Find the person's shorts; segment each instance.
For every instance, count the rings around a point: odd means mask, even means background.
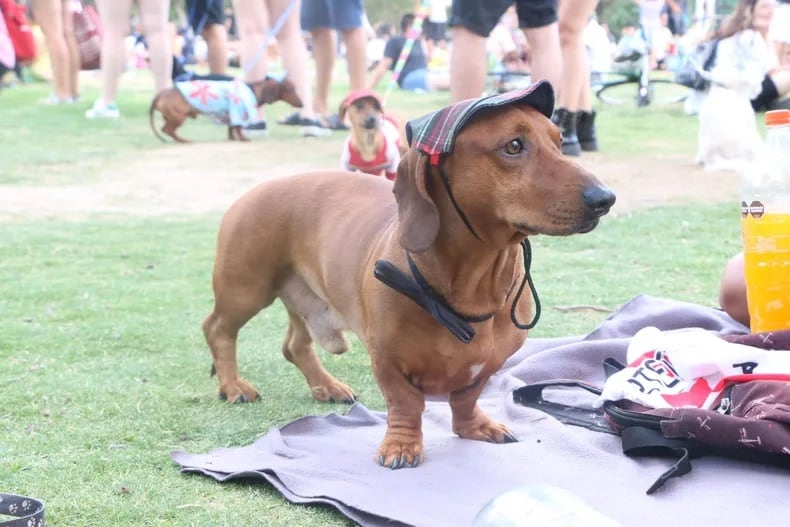
[[[777,42],[790,43],[790,3],[781,2],[776,4],[773,17],[772,18],[770,32],[771,37]]]
[[[363,9],[362,0],[302,0],[300,20],[302,30],[307,31],[319,28],[328,28],[341,31],[359,28],[363,26]]]
[[[442,40],[447,40],[447,22],[432,22],[426,19],[423,25],[423,33],[426,39],[435,42]]]
[[[207,25],[216,24],[224,24],[225,19],[224,2],[221,0],[186,0],[186,6],[188,21],[190,25],[196,34],[200,33]]]
[[[404,90],[421,92],[424,91],[428,91],[428,72],[427,68],[420,68],[411,71],[399,81],[399,87]]]
[[[773,101],[779,98],[779,93],[776,85],[769,75],[766,74],[762,82],[762,88],[760,93],[755,98],[751,100],[751,104],[755,112],[765,111]]]
[[[509,6],[515,3],[519,21],[519,28],[540,28],[558,21],[557,6],[557,0],[518,0],[514,2],[510,0],[453,0],[451,8],[449,26],[462,26],[474,33],[487,38]]]

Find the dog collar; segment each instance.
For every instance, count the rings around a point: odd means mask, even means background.
[[[475,337],[475,330],[471,327],[470,322],[482,322],[489,319],[493,316],[493,312],[480,316],[468,316],[459,313],[448,304],[444,297],[435,291],[420,272],[409,253],[405,253],[412,277],[410,277],[396,267],[391,262],[384,260],[375,261],[374,276],[389,287],[408,297],[428,312],[438,322],[444,326],[463,343],[469,343]]]
[[[465,315],[458,312],[451,307],[443,296],[435,291],[420,272],[409,253],[405,253],[412,277],[407,275],[390,262],[386,260],[376,260],[374,267],[374,276],[389,287],[411,299],[430,314],[436,321],[445,327],[463,343],[469,343],[475,337],[475,331],[469,323],[483,322],[493,317],[493,312],[478,316]],[[524,259],[524,276],[511,306],[511,320],[518,329],[527,330],[533,328],[537,323],[540,317],[541,309],[540,301],[532,280],[530,271],[531,263],[531,245],[526,237],[521,243]],[[515,312],[519,300],[528,282],[535,307],[535,312],[531,321],[527,324],[522,324],[518,322]]]

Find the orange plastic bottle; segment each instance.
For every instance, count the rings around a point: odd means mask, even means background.
[[[751,331],[760,332],[790,329],[790,110],[777,110],[765,113],[766,131],[764,149],[760,160],[751,171],[743,175],[741,189],[742,227],[746,282]]]

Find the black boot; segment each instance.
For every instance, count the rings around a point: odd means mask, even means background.
[[[551,120],[559,127],[562,135],[561,150],[564,155],[573,156],[579,156],[581,153],[581,149],[577,135],[577,112],[569,112],[563,108],[556,108]]]
[[[593,109],[589,112],[582,111],[578,112],[577,127],[577,137],[582,151],[598,151],[598,146],[594,122],[596,113]]]

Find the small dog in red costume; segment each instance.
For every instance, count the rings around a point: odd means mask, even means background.
[[[405,149],[406,143],[395,120],[384,113],[381,99],[375,92],[368,90],[357,90],[350,93],[341,104],[338,114],[342,120],[348,117],[350,132],[344,144],[341,156],[342,167],[347,170],[363,172],[374,175],[383,175],[390,180],[394,180],[400,158]]]

